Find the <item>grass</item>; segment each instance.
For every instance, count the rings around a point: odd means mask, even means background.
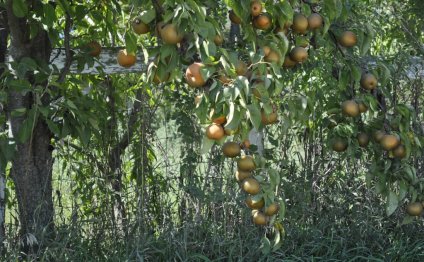
[[[334,218],[321,217],[319,223],[299,226],[287,224],[286,228],[287,232],[281,249],[268,255],[264,255],[259,248],[263,230],[244,222],[228,231],[221,222],[212,222],[207,218],[203,218],[197,223],[188,222],[179,227],[163,229],[157,232],[143,233],[132,232],[126,237],[110,230],[102,229],[96,231],[88,230],[87,225],[59,226],[56,241],[52,242],[41,256],[41,261],[409,261],[424,261],[424,254],[423,223],[418,221],[408,225],[391,227],[391,221],[378,218],[362,218],[358,216],[352,218],[349,226],[333,224]],[[20,254],[10,245],[9,252],[3,257],[2,261],[15,261]]]

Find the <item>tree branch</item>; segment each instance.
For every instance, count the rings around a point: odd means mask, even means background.
[[[128,123],[127,130],[122,137],[122,138],[118,144],[112,151],[122,152],[129,144],[129,142],[133,135],[135,131],[136,123],[138,118],[138,114],[141,110],[142,106],[143,92],[140,88],[137,92],[136,97],[130,116]],[[113,154],[112,152],[111,155]]]
[[[69,71],[72,63],[72,54],[70,44],[70,32],[73,22],[73,21],[70,14],[68,10],[65,10],[66,15],[65,18],[64,41],[66,59],[64,67],[61,71],[58,80],[59,83],[65,82],[64,81]]]
[[[159,3],[158,0],[152,0],[152,3],[154,8],[156,12],[157,17],[161,17],[163,13],[163,9]]]
[[[343,51],[340,47],[338,43],[337,39],[335,35],[332,31],[329,30],[328,32],[331,37],[333,41],[336,46],[337,50],[341,53],[343,57],[346,57],[345,53]]]

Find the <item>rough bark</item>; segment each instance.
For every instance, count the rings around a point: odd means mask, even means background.
[[[17,151],[12,162],[11,177],[15,185],[16,195],[18,203],[20,226],[20,232],[22,237],[23,251],[27,253],[36,253],[52,235],[54,227],[53,220],[52,181],[52,153],[49,147],[52,135],[45,121],[39,118],[34,120],[31,138],[24,142],[16,142]],[[12,0],[8,0],[6,5],[8,25],[11,43],[9,53],[16,62],[27,56],[37,61],[43,61],[47,63],[50,57],[51,47],[47,32],[42,30],[33,38],[29,39],[29,25],[25,18],[18,18],[14,15],[12,7]],[[30,92],[24,95],[11,89],[8,92],[8,101],[7,106],[8,118],[13,137],[17,136],[21,129],[25,127],[24,122],[27,117],[23,116],[18,117],[11,114],[14,109],[23,108],[30,109],[35,107],[34,94]],[[29,72],[26,77],[32,84],[34,80],[33,72]],[[41,101],[48,104],[49,97],[42,97]]]
[[[6,212],[5,203],[5,192],[6,186],[5,171],[7,163],[0,163],[0,254],[2,254],[4,250],[3,242],[5,238],[5,210]],[[5,63],[5,56],[7,45],[8,31],[6,25],[6,19],[5,15],[7,10],[0,8],[0,64]],[[0,132],[4,132],[5,128],[0,122]],[[4,105],[0,104],[0,114],[3,114],[3,106]],[[4,70],[0,67],[0,76],[2,75]]]

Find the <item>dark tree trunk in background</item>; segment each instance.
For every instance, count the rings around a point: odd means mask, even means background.
[[[5,236],[5,192],[6,186],[5,188],[6,183],[5,176],[6,167],[7,163],[0,163],[0,256],[4,250],[3,240],[4,242]],[[7,47],[7,43],[8,33],[6,23],[6,10],[0,7],[0,64],[5,63],[5,54]],[[3,106],[0,102],[0,115],[4,113],[3,108],[4,110]],[[0,122],[0,132],[4,132],[5,128]],[[0,68],[0,76],[2,75],[4,70]]]
[[[16,195],[18,202],[20,226],[23,246],[23,251],[30,253],[36,253],[40,247],[44,246],[43,242],[52,237],[54,227],[53,220],[52,181],[52,166],[53,162],[51,150],[49,148],[52,135],[45,121],[39,118],[33,122],[30,139],[22,143],[16,142],[17,146],[17,151],[12,162],[11,176],[14,182],[16,190]],[[7,11],[7,17],[11,43],[9,52],[15,62],[19,62],[23,57],[28,57],[37,61],[41,61],[48,62],[51,51],[51,45],[47,32],[40,29],[39,33],[31,39],[29,37],[29,26],[26,19],[17,18],[13,13],[12,4],[13,0],[9,0],[6,5]],[[35,107],[35,102],[34,95],[30,92],[24,95],[20,92],[12,90],[8,90],[8,102],[7,106],[8,118],[13,136],[16,138],[21,129],[26,127],[23,124],[26,117],[17,117],[10,114],[14,109],[25,108],[28,110]],[[27,79],[33,84],[33,72],[28,72]],[[42,96],[41,101],[46,104],[50,98]]]
[[[110,117],[108,124],[108,129],[110,133],[108,138],[109,144],[113,146],[109,153],[108,160],[108,171],[110,175],[111,183],[114,195],[112,200],[114,208],[114,223],[116,223],[119,230],[127,234],[126,223],[126,218],[127,220],[125,205],[122,198],[123,184],[122,179],[123,175],[122,164],[122,155],[124,154],[125,150],[129,144],[130,137],[119,138],[119,124],[117,114],[118,114],[115,101],[116,91],[111,79],[106,78],[105,85],[108,91],[108,114]]]
[[[142,103],[145,99],[142,89],[137,90],[136,99],[132,108],[126,128],[126,130],[122,136],[119,136],[119,125],[117,115],[118,113],[115,102],[116,91],[110,79],[106,81],[106,83],[109,93],[108,95],[109,99],[109,114],[111,119],[108,127],[112,135],[109,138],[110,144],[114,145],[110,151],[108,157],[108,170],[111,175],[111,183],[114,194],[114,211],[119,228],[123,231],[126,236],[128,235],[127,213],[123,197],[124,189],[123,180],[122,159],[126,150],[130,145],[132,139],[139,125],[138,121],[142,108]],[[146,119],[142,116],[143,121]]]

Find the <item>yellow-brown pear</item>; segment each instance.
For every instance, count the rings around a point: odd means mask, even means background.
[[[400,140],[398,136],[396,135],[390,134],[386,134],[388,135],[384,135],[381,140],[380,143],[383,148],[388,151],[395,149],[400,144]]]
[[[263,226],[267,225],[268,219],[263,213],[258,211],[253,214],[253,220],[254,224]]]
[[[357,41],[357,39],[356,34],[350,31],[347,31],[343,32],[339,39],[339,42],[341,46],[346,47],[352,47],[356,45]]]
[[[355,117],[359,115],[360,114],[360,110],[358,104],[353,100],[348,100],[344,102],[343,101],[341,108],[342,106],[342,111],[344,115],[352,117]]]
[[[248,155],[244,155],[246,156],[242,156],[241,159],[239,159],[237,163],[239,170],[246,171],[251,171],[255,170],[256,166],[254,161],[252,157]]]
[[[274,202],[275,203],[270,204],[265,210],[264,212],[266,216],[273,216],[273,215],[277,214],[278,210],[279,210],[279,206],[278,204]]]
[[[251,195],[255,195],[259,193],[260,191],[260,185],[258,181],[254,178],[250,177],[243,180],[241,185],[243,190],[247,193]]]
[[[164,43],[169,44],[175,44],[180,43],[183,39],[183,34],[178,31],[177,27],[173,24],[167,24],[162,27],[160,31],[161,37]]]
[[[187,84],[192,87],[201,87],[205,85],[206,81],[207,80],[203,79],[201,72],[201,70],[204,66],[204,64],[196,62],[192,64],[186,69],[186,73],[185,76]]]
[[[295,47],[290,53],[290,58],[294,61],[298,63],[303,63],[308,57],[308,53],[306,49],[302,47],[298,46],[300,47]]]
[[[292,28],[293,32],[300,34],[306,34],[308,29],[308,19],[302,14],[296,14],[293,19],[293,21]]]
[[[308,18],[308,23],[309,29],[313,30],[316,29],[321,28],[323,24],[323,19],[321,15],[317,13],[312,13]]]
[[[218,140],[222,139],[225,135],[225,133],[223,127],[214,123],[214,124],[211,125],[207,127],[206,132],[206,136],[210,139],[214,140]]]
[[[372,90],[376,88],[378,83],[377,79],[373,74],[369,73],[363,73],[360,80],[361,87],[367,90]]]
[[[251,196],[249,196],[247,197],[245,202],[248,207],[252,209],[260,209],[265,206],[264,205],[265,203],[263,198],[262,198],[258,201],[254,201]]]
[[[333,141],[332,146],[333,150],[337,152],[342,152],[346,150],[348,146],[348,144],[346,140],[342,138],[335,138]]]
[[[423,211],[423,205],[419,202],[416,202],[408,204],[406,208],[406,212],[411,216],[420,216]]]
[[[223,146],[222,151],[223,149],[223,154],[227,157],[233,158],[240,155],[241,149],[239,144],[235,142],[226,142]]]

